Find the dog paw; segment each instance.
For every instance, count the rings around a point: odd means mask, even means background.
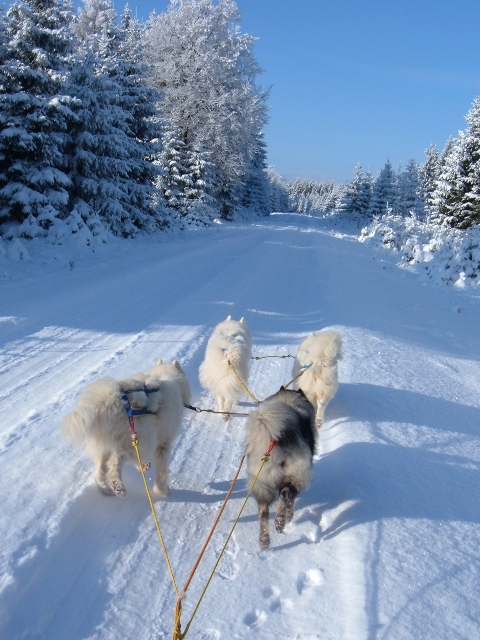
[[[286,522],[286,521],[285,517],[281,516],[276,516],[274,522],[276,530],[278,533],[282,533],[284,529]]]
[[[114,494],[115,495],[119,497],[125,497],[126,495],[126,491],[124,486],[122,482],[121,481],[113,480],[111,483],[111,488]]]
[[[261,549],[264,550],[268,549],[270,545],[270,537],[268,533],[261,533],[259,537],[259,544]]]
[[[112,488],[106,484],[102,483],[97,480],[96,483],[99,490],[103,495],[108,496],[114,496],[115,494]]]
[[[169,494],[169,490],[168,486],[163,487],[159,487],[156,483],[153,488],[153,490],[156,496],[161,497],[167,497]]]

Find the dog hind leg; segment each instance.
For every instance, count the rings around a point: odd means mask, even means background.
[[[315,421],[316,426],[319,430],[322,426],[325,412],[326,404],[324,401],[318,401],[317,406]]]
[[[283,486],[280,492],[280,496],[277,508],[275,520],[275,525],[277,532],[282,533],[286,524],[292,520],[294,513],[294,507],[295,499],[298,493],[298,491],[292,483],[288,482],[283,485]]]
[[[221,412],[226,412],[224,413],[223,413],[222,417],[224,421],[228,421],[230,417],[229,413],[230,413],[233,405],[226,398],[222,396],[218,396],[217,399],[218,406],[218,410]]]
[[[261,549],[266,549],[270,546],[269,525],[269,504],[266,502],[258,502],[259,515],[260,527],[259,542]]]
[[[167,497],[169,492],[168,483],[168,465],[170,453],[170,446],[163,444],[157,446],[154,457],[155,459],[155,473],[154,492],[161,497]]]
[[[115,495],[119,497],[126,497],[126,491],[122,480],[121,471],[126,458],[125,454],[117,451],[111,453],[107,460],[106,465],[107,467],[106,478],[108,485]]]
[[[107,481],[106,476],[108,469],[107,463],[110,453],[106,452],[102,452],[95,461],[96,463],[96,468],[94,474],[94,478],[96,482],[98,488],[103,494],[107,496],[111,496],[115,495],[113,490]]]

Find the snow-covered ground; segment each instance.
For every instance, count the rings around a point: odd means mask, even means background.
[[[250,499],[186,637],[198,639],[396,640],[480,638],[480,301],[477,293],[424,284],[413,274],[395,267],[391,256],[360,243],[350,234],[329,231],[316,219],[297,215],[276,215],[252,223],[230,224],[153,239],[111,242],[91,253],[31,244],[29,260],[3,259],[0,305],[0,638],[7,640],[160,640],[172,637],[175,598],[140,475],[132,466],[125,469],[126,499],[104,497],[94,486],[90,459],[59,437],[59,424],[87,383],[105,375],[120,377],[150,367],[158,357],[180,360],[192,384],[194,405],[214,409],[214,401],[198,384],[198,369],[211,328],[228,315],[245,317],[253,335],[255,355],[293,354],[304,335],[327,326],[340,331],[345,341],[338,393],[328,408],[320,434],[311,486],[298,497],[295,517],[281,536],[272,528],[271,550],[258,551],[258,520],[254,500]],[[215,414],[186,411],[181,435],[176,442],[171,461],[171,495],[155,503],[177,584],[182,587],[219,509],[243,453],[245,417],[233,417],[227,425]],[[183,602],[182,629],[186,625],[247,492],[244,469],[218,528]],[[252,360],[249,387],[262,399],[291,379],[291,359]],[[255,407],[247,396],[241,403],[244,412]]]

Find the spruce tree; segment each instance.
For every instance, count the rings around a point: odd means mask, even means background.
[[[373,185],[371,198],[367,215],[372,218],[374,217],[381,217],[389,211],[395,211],[396,203],[396,175],[389,160],[388,160],[375,181]]]
[[[285,212],[289,211],[288,191],[288,187],[285,181],[277,172],[273,166],[267,166],[266,171],[269,188],[269,208],[270,212]]]
[[[456,200],[456,193],[460,160],[461,148],[458,140],[449,139],[448,144],[448,148],[442,155],[442,161],[440,173],[435,183],[435,186],[431,196],[429,211],[429,220],[434,223],[440,225],[445,222],[449,223],[449,217],[451,213],[451,208],[450,204]]]
[[[371,187],[371,178],[365,176],[361,166],[358,164],[355,168],[352,180],[348,182],[338,207],[338,212],[360,222],[365,218],[370,203]]]
[[[466,117],[468,128],[460,133],[458,139],[450,143],[448,148],[444,155],[444,163],[432,198],[435,214],[439,222],[461,229],[465,229],[480,223],[480,97],[476,97]]]
[[[157,187],[162,194],[167,206],[172,212],[172,217],[180,218],[184,215],[185,187],[190,181],[190,174],[187,157],[187,151],[178,131],[174,130],[170,130],[166,128],[163,133],[163,145],[156,161],[160,169],[156,183]]]
[[[267,153],[263,135],[259,134],[258,151],[249,162],[242,180],[243,184],[241,204],[242,208],[255,214],[263,216],[268,215],[271,211],[269,199],[269,190],[268,177],[266,171],[266,159]]]
[[[397,177],[396,202],[396,211],[400,216],[405,217],[411,213],[419,217],[423,217],[423,201],[421,193],[420,170],[418,163],[415,159],[411,159],[407,164],[405,168]]]
[[[73,117],[70,107],[73,100],[65,91],[65,84],[73,59],[73,38],[70,28],[72,15],[71,6],[67,0],[25,0],[25,2],[15,2],[8,11],[5,26],[2,74],[6,81],[0,88],[0,221],[21,223],[28,219],[29,224],[23,228],[24,235],[45,234],[57,217],[64,218],[68,215],[70,180],[68,174],[66,147],[68,140],[67,132]]]
[[[80,43],[84,57],[83,64],[76,68],[72,81],[76,86],[81,105],[77,112],[77,121],[71,135],[73,205],[85,219],[99,216],[107,227],[117,235],[132,236],[140,229],[151,230],[164,224],[154,186],[157,169],[153,161],[156,152],[152,142],[160,133],[158,121],[155,117],[155,107],[159,96],[147,84],[144,70],[140,62],[139,35],[137,26],[126,12],[123,22],[117,23],[111,2],[86,0],[81,18]]]
[[[425,153],[426,159],[420,170],[420,187],[421,195],[424,205],[424,210],[427,219],[430,219],[431,212],[433,203],[432,198],[435,189],[436,183],[440,175],[441,169],[441,160],[439,151],[436,145],[432,144],[426,149]]]

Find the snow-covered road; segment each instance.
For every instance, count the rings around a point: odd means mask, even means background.
[[[345,341],[338,394],[327,409],[310,488],[298,497],[295,517],[282,536],[273,531],[271,550],[261,553],[257,546],[258,522],[254,500],[249,501],[187,636],[197,639],[387,640],[480,638],[480,307],[478,295],[422,284],[409,272],[396,268],[389,257],[357,242],[353,236],[327,231],[322,222],[306,216],[276,215],[253,223],[222,225],[155,240],[115,241],[89,257],[58,252],[56,262],[19,264],[15,274],[0,285],[0,638],[7,640],[154,640],[172,638],[175,598],[140,475],[132,466],[124,471],[127,499],[106,498],[93,486],[91,461],[59,437],[59,424],[86,383],[103,376],[123,377],[151,366],[157,358],[180,360],[191,382],[194,405],[214,409],[213,399],[198,385],[198,369],[212,327],[228,315],[245,317],[253,336],[255,355],[293,354],[304,335],[327,326],[340,331]],[[227,425],[216,415],[186,411],[182,431],[171,457],[171,495],[155,504],[177,582],[183,585],[219,509],[242,456],[245,418],[233,417]],[[248,490],[244,471],[184,601],[182,621],[185,626]],[[291,379],[290,359],[252,360],[249,387],[262,399]],[[245,396],[241,408],[249,412],[255,404]]]

